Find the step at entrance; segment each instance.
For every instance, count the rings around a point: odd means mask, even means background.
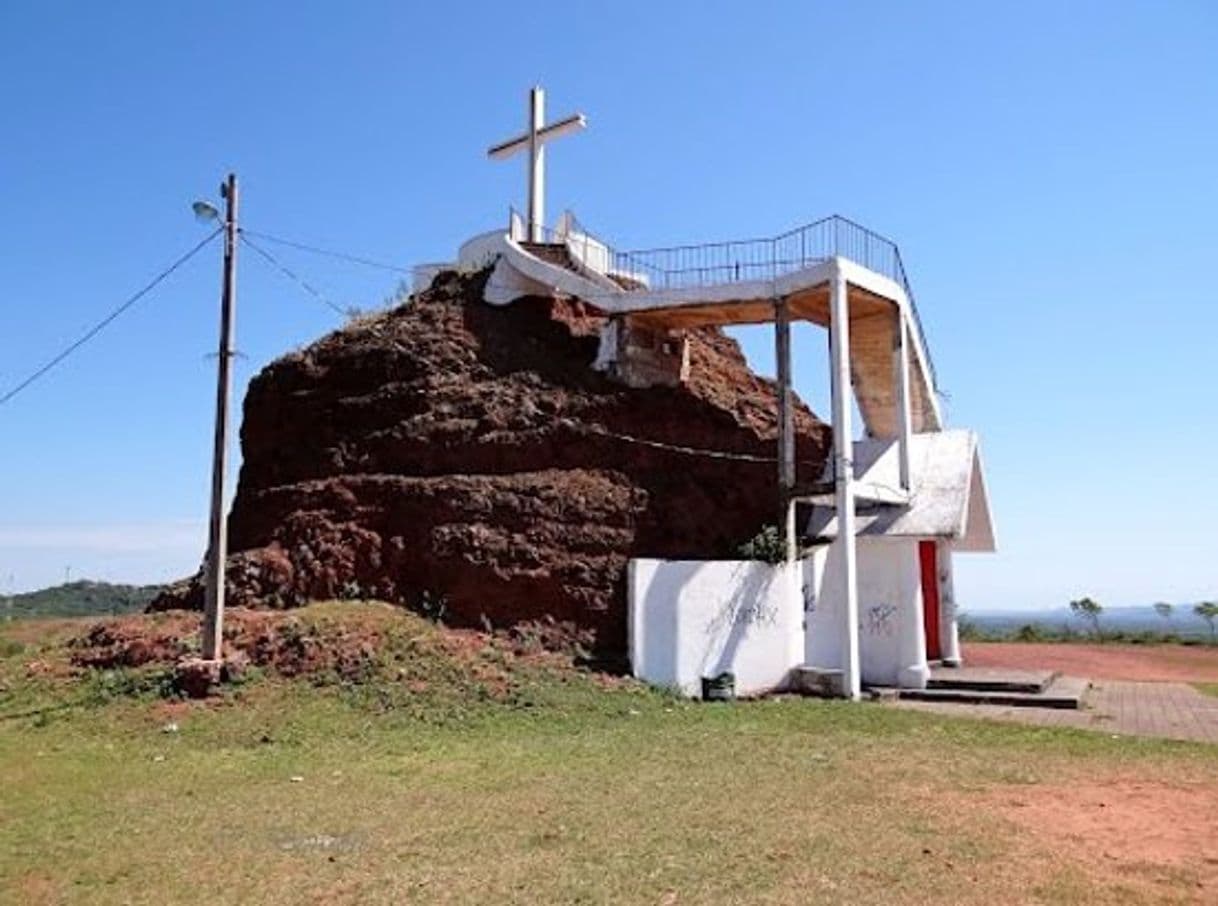
[[[1054,670],[1017,670],[977,667],[946,668],[938,667],[933,669],[927,684],[928,689],[981,691],[990,692],[1015,692],[1033,694],[1043,692],[1058,675]]]
[[[1082,706],[1083,698],[1090,685],[1089,680],[1072,677],[1055,676],[1038,691],[1014,691],[1002,688],[936,687],[929,686],[925,689],[905,689],[895,690],[898,698],[910,700],[971,704],[983,704],[1012,707],[1033,707],[1067,709],[1078,709]]]

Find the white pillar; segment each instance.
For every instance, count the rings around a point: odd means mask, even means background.
[[[910,396],[909,339],[904,311],[898,307],[894,352],[894,361],[899,450],[899,471],[900,487],[907,491],[911,489],[910,439],[912,434],[912,420]]]
[[[792,384],[792,367],[790,321],[786,301],[778,298],[775,303],[776,385],[778,400],[778,452],[779,528],[784,541],[787,562],[793,562],[797,557],[795,510],[792,498],[796,481],[794,415]]]
[[[844,647],[842,660],[844,696],[857,700],[861,693],[859,646],[859,614],[853,461],[852,388],[850,365],[848,287],[839,265],[831,279],[830,296],[831,391],[834,446],[834,470],[838,542],[843,545],[841,558],[845,608]]]
[[[947,544],[939,541],[936,559],[939,573],[940,603],[940,638],[941,662],[947,667],[959,667],[962,662],[959,644],[957,616],[958,612],[954,592],[954,582],[951,547]]]
[[[544,143],[538,136],[544,125],[544,90],[538,86],[531,89],[530,97],[529,144],[530,161],[528,214],[530,241],[535,243],[544,242],[543,227],[545,221],[544,200],[544,160],[545,150]]]

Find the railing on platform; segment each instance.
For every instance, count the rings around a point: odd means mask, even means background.
[[[938,391],[937,377],[912,289],[896,243],[840,215],[832,215],[774,237],[619,252],[586,229],[569,212],[564,215],[565,228],[560,231],[545,230],[545,242],[593,243],[604,257],[605,273],[632,277],[640,289],[673,290],[752,281],[773,280],[839,256],[895,281],[904,290],[919,336],[933,388]],[[513,211],[510,216],[514,221],[520,216]]]

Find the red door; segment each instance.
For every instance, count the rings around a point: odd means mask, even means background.
[[[940,593],[938,577],[937,552],[937,545],[935,541],[924,540],[919,542],[919,555],[920,563],[926,650],[928,660],[936,660],[941,658],[940,622]]]

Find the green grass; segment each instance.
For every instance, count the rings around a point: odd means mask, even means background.
[[[209,900],[258,903],[759,903],[1046,902],[1137,902],[1138,893],[1120,876],[1099,879],[1051,847],[1031,847],[1001,819],[969,807],[971,794],[1002,787],[1142,771],[1160,778],[1213,776],[1215,750],[1196,745],[940,718],[870,705],[787,699],[719,706],[688,703],[628,682],[607,688],[588,675],[515,663],[509,694],[453,678],[452,665],[420,640],[436,630],[405,616],[399,637],[414,644],[410,681],[433,672],[433,688],[407,692],[393,657],[365,684],[258,677],[214,705],[166,707],[157,670],[102,672],[72,683],[29,675],[24,664],[50,654],[32,645],[0,662],[0,903],[173,903]]]
[[[1197,683],[1193,685],[1200,691],[1205,694],[1218,697],[1218,683]]]

